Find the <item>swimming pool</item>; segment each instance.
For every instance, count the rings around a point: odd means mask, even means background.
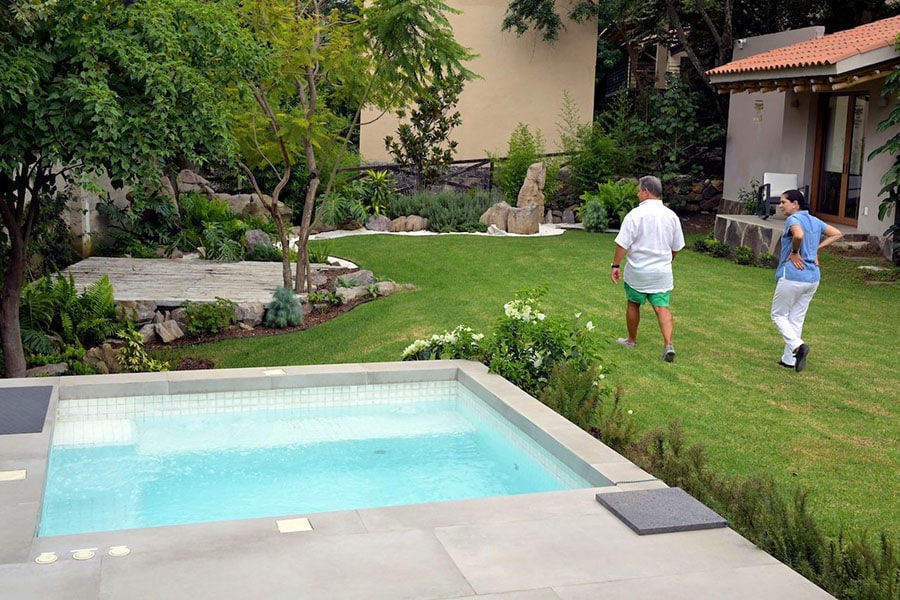
[[[162,396],[125,397],[71,401],[60,405],[51,453],[40,530],[42,536],[302,513],[310,513],[592,487],[455,381],[429,382]]]
[[[608,479],[578,461],[564,461],[540,443],[541,430],[530,431],[527,420],[517,425],[499,413],[509,407],[465,377],[416,380],[407,373],[401,379],[343,385],[316,385],[273,373],[255,386],[243,379],[239,384],[254,389],[162,394],[61,399],[58,406],[39,531],[42,536],[377,507],[611,485]]]

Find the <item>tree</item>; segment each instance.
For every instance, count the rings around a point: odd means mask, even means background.
[[[451,130],[462,122],[459,111],[451,112],[456,104],[465,82],[459,78],[449,80],[440,79],[429,89],[425,95],[416,99],[415,106],[411,111],[409,122],[399,125],[396,140],[391,136],[385,137],[385,146],[399,165],[412,167],[415,174],[415,190],[420,191],[438,180],[446,171],[452,162],[458,143],[449,139]],[[397,113],[401,119],[407,115],[404,109]]]
[[[248,0],[242,6],[242,17],[259,41],[271,49],[269,60],[272,68],[268,76],[247,80],[266,130],[260,127],[252,128],[253,145],[268,165],[281,175],[272,198],[290,181],[293,164],[304,160],[308,179],[301,220],[294,290],[298,292],[312,288],[307,246],[321,179],[322,157],[338,136],[343,149],[359,123],[361,108],[366,102],[384,110],[406,106],[437,79],[459,77],[466,80],[475,76],[462,64],[473,56],[455,41],[445,13],[453,11],[440,0],[373,0],[351,9],[342,3],[339,10],[320,0],[304,2]],[[357,107],[349,123],[343,122],[331,107],[339,103]],[[322,200],[326,201],[334,179],[331,175]],[[336,170],[339,158],[331,160]]]
[[[254,42],[245,36],[226,2],[203,3],[190,0],[157,0],[126,6],[114,0],[0,0],[0,196],[0,216],[8,237],[0,297],[0,330],[6,377],[23,376],[26,366],[19,326],[19,300],[25,277],[28,243],[42,215],[42,207],[61,185],[98,187],[97,178],[105,173],[115,185],[158,182],[163,167],[181,156],[201,165],[208,157],[225,154],[231,146],[228,97],[220,91],[241,67],[254,67]]]

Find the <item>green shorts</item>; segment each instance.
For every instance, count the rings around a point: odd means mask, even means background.
[[[626,299],[631,302],[642,305],[647,301],[653,306],[658,307],[668,307],[670,303],[670,297],[671,291],[650,293],[639,292],[627,284],[623,282],[625,287]]]

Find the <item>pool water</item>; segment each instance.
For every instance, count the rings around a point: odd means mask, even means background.
[[[380,399],[376,402],[347,405],[326,402],[310,406],[241,402],[241,411],[209,412],[207,404],[191,402],[204,410],[181,410],[169,415],[165,410],[134,411],[132,403],[119,414],[112,410],[93,422],[82,414],[73,422],[86,431],[106,431],[99,443],[86,437],[71,438],[62,409],[51,450],[39,535],[43,536],[378,507],[592,487],[462,387],[454,395],[422,400]]]

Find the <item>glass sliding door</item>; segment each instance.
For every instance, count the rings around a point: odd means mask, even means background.
[[[858,95],[828,95],[822,100],[823,117],[820,122],[822,129],[820,164],[815,213],[833,221],[853,225],[857,224],[862,176],[865,159],[865,125],[868,114],[869,96]]]

